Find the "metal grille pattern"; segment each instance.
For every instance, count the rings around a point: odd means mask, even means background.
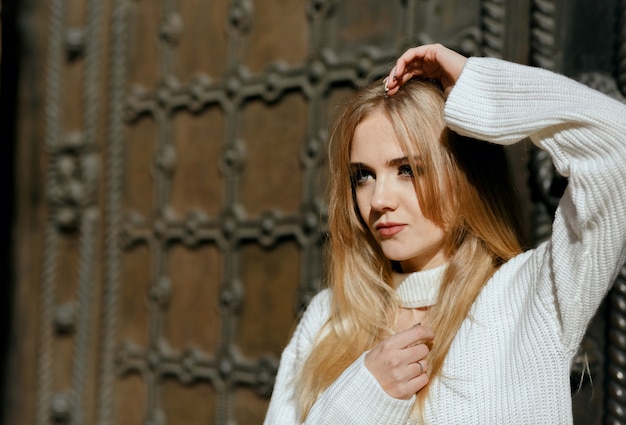
[[[95,98],[101,80],[99,59],[102,54],[98,29],[105,25],[100,2],[87,1],[84,28],[69,27],[65,2],[51,2],[48,60],[47,137],[50,154],[49,172],[50,214],[44,255],[38,413],[37,423],[44,424],[51,420],[74,423],[88,422],[84,405],[87,393],[88,353],[96,346],[91,309],[96,298],[102,307],[96,415],[99,425],[119,422],[113,409],[118,383],[130,376],[140,376],[145,387],[144,424],[168,423],[162,400],[163,381],[171,378],[186,386],[204,381],[215,389],[215,423],[230,423],[238,418],[233,393],[239,387],[252,388],[260,397],[270,392],[277,365],[277,353],[251,358],[241,353],[236,338],[246,286],[242,272],[245,267],[240,247],[251,244],[268,250],[289,242],[299,249],[300,273],[294,315],[321,286],[326,216],[320,179],[333,93],[360,87],[388,72],[390,61],[406,47],[428,39],[428,34],[415,35],[415,23],[424,19],[427,7],[413,0],[393,4],[391,32],[385,29],[381,38],[370,43],[359,42],[356,50],[335,34],[356,4],[343,5],[331,0],[308,0],[305,11],[308,28],[308,49],[304,63],[294,66],[275,60],[258,72],[252,72],[236,54],[249,39],[258,11],[250,0],[230,1],[224,19],[229,51],[225,73],[217,80],[199,68],[195,77],[183,80],[176,73],[177,48],[185,36],[185,23],[176,1],[164,0],[160,3],[160,22],[155,35],[158,52],[158,74],[154,84],[130,80],[134,64],[128,48],[132,31],[143,4],[117,0],[111,11],[107,117],[103,149],[96,144],[99,108],[105,109]],[[245,107],[259,101],[271,108],[296,92],[308,105],[304,139],[292,141],[300,146],[299,162],[302,178],[299,205],[295,212],[268,209],[251,215],[240,200],[240,187],[251,140],[242,139],[240,132]],[[218,345],[214,353],[191,346],[178,350],[168,343],[163,328],[178,279],[167,270],[174,247],[190,250],[209,245],[220,251],[221,272],[206,278],[220,278],[219,293],[214,294],[219,304]],[[222,179],[224,197],[217,214],[204,210],[177,211],[171,204],[173,174],[177,173],[176,118],[183,114],[203,115],[209,110],[220,110],[223,116],[223,139],[209,142],[221,144],[221,157],[217,160]],[[147,120],[155,124],[152,171],[154,200],[151,215],[128,207],[124,198],[129,144],[135,143],[127,131]],[[119,336],[126,324],[121,308],[123,288],[130,284],[122,269],[125,257],[139,246],[148,247],[150,268],[146,299],[149,314],[146,344]],[[84,117],[80,131],[65,137],[60,114],[64,58],[84,65]],[[58,304],[58,240],[76,240],[79,263],[75,297],[69,302]],[[56,361],[53,348],[59,338],[70,339],[74,348],[71,389],[58,391],[50,372]],[[478,54],[477,27],[454,29],[447,36],[471,54]],[[99,299],[95,263],[100,256],[95,246],[100,227],[104,229],[102,295]],[[103,206],[104,226],[93,208],[98,204],[97,189],[102,183],[97,164],[106,163]],[[198,326],[217,326],[209,322]]]
[[[224,275],[219,296],[222,325],[219,348],[214,354],[192,349],[179,353],[168,349],[157,326],[151,326],[150,346],[141,348],[129,343],[117,349],[118,373],[148,373],[148,424],[160,423],[158,388],[162,376],[175,376],[182,384],[208,380],[217,390],[216,423],[229,423],[236,417],[231,389],[240,386],[251,386],[261,395],[270,391],[277,365],[277,357],[244,358],[234,342],[241,302],[244,295],[241,272],[243,266],[238,248],[241,244],[251,242],[268,248],[292,238],[301,252],[300,279],[296,309],[297,312],[319,288],[321,279],[321,253],[324,237],[325,210],[315,178],[319,170],[326,137],[328,96],[333,87],[359,87],[386,73],[389,68],[389,58],[414,41],[410,32],[404,32],[391,51],[383,51],[372,46],[365,46],[354,54],[343,57],[332,50],[327,35],[339,6],[333,1],[314,0],[307,3],[307,17],[310,29],[309,48],[306,64],[293,68],[279,62],[270,64],[261,74],[253,74],[232,55],[229,60],[227,77],[214,83],[208,76],[201,76],[188,83],[178,81],[168,69],[181,22],[173,3],[166,2],[160,41],[162,48],[162,81],[153,89],[131,91],[124,106],[126,122],[135,122],[145,116],[151,116],[157,121],[160,135],[156,163],[157,177],[155,182],[158,202],[154,218],[128,214],[119,229],[109,229],[114,234],[120,233],[124,247],[147,242],[155,248],[153,279],[154,283],[150,291],[150,302],[154,304],[152,322],[158,323],[165,311],[172,284],[164,267],[169,247],[178,243],[190,248],[203,244],[215,244],[222,254]],[[310,105],[305,139],[294,143],[302,143],[300,162],[304,175],[299,212],[287,216],[275,210],[264,211],[258,218],[250,218],[238,200],[240,173],[245,161],[246,142],[239,137],[240,111],[250,99],[260,99],[269,104],[281,101],[284,95],[293,92],[301,93]],[[226,127],[220,168],[224,177],[226,198],[220,214],[214,217],[202,211],[190,212],[186,218],[168,214],[168,178],[176,166],[170,117],[183,109],[196,113],[216,106],[225,112]],[[235,1],[230,4],[227,25],[232,51],[245,39],[254,19],[254,8],[250,1]],[[407,13],[402,24],[408,29],[415,16]],[[416,14],[416,2],[408,1],[402,6]]]
[[[269,256],[279,254],[298,264],[287,273],[277,267],[266,274],[293,277],[293,293],[265,303],[289,304],[290,323],[322,285],[326,216],[324,189],[326,132],[338,104],[355,89],[387,74],[392,60],[407,47],[436,40],[468,54],[506,58],[514,35],[507,33],[509,2],[498,0],[455,2],[400,0],[385,2],[350,0],[308,0],[288,11],[283,19],[301,21],[302,52],[264,51],[262,44],[254,55],[248,52],[251,42],[276,35],[254,32],[267,17],[264,6],[278,14],[286,4],[245,0],[199,2],[116,0],[109,5],[98,0],[85,0],[81,25],[72,25],[67,1],[49,1],[45,127],[47,176],[47,210],[41,282],[38,371],[37,424],[68,423],[126,424],[137,418],[145,425],[177,424],[176,410],[167,403],[172,386],[197,390],[209,406],[201,421],[222,424],[259,422],[272,387],[281,346],[271,343],[250,349],[241,339],[242,328],[249,326],[249,300],[272,293],[257,288],[275,285],[271,279],[251,275],[253,256],[271,264]],[[219,183],[202,207],[180,207],[179,196],[181,174],[193,166],[184,149],[187,139],[211,145],[218,154],[200,159],[201,165],[218,169]],[[556,71],[556,2],[534,0],[531,26],[531,62]],[[532,159],[535,190],[535,239],[545,238],[561,185],[546,158],[537,153]],[[253,156],[277,148],[269,139],[281,135],[257,117],[270,117],[286,129],[302,127],[301,134],[287,141],[295,178],[264,189],[262,179],[286,164],[267,163],[266,168],[253,166]],[[191,277],[209,269],[203,278],[214,293],[191,300],[216,311],[211,322],[171,321],[176,309]],[[223,55],[198,33],[188,32],[191,7],[197,7],[213,25],[218,21],[223,33]],[[79,124],[69,124],[62,111],[71,86],[66,77],[72,67],[81,69]],[[617,79],[588,74],[580,80],[620,97],[624,91],[624,37],[622,33]],[[623,401],[623,356],[613,355],[610,373],[615,379],[609,410],[618,417]],[[206,328],[213,342],[176,343],[170,330],[172,326]],[[264,194],[288,189],[289,199],[282,205],[253,204],[249,182]],[[614,353],[619,349],[622,319],[619,284],[613,299]],[[184,48],[196,40],[196,48],[211,51],[208,64],[198,65]],[[146,54],[135,47],[156,52],[154,66],[148,71],[141,67]],[[185,127],[200,120],[207,136],[187,135]],[[194,259],[189,271],[176,263],[187,255]],[[285,334],[290,325],[261,331]],[[294,122],[282,122],[277,112],[288,113]],[[198,263],[208,258],[215,260],[203,270]],[[141,298],[129,307],[127,297],[131,294]],[[137,388],[136,401],[126,399]],[[143,189],[132,193],[133,184]],[[60,367],[66,374],[52,372]]]

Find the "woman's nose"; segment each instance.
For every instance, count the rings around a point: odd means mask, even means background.
[[[386,179],[378,179],[376,181],[370,202],[372,209],[380,211],[389,210],[396,210],[398,199],[393,188],[393,184]]]

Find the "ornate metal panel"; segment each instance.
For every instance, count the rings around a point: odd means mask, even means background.
[[[6,423],[137,424],[260,424],[265,411],[279,359],[300,310],[323,283],[326,214],[324,154],[328,127],[341,103],[355,89],[387,73],[393,59],[408,46],[437,40],[467,54],[492,56],[529,63],[568,73],[603,91],[622,97],[626,83],[624,23],[608,12],[619,10],[611,0],[597,3],[593,23],[604,32],[584,47],[586,53],[602,47],[602,57],[573,62],[571,50],[580,43],[574,26],[585,1],[429,0],[372,0],[232,1],[32,0],[21,5],[22,38],[28,41],[19,105],[21,113],[17,133],[19,177],[29,195],[17,195],[18,226],[15,323],[16,342],[10,353],[9,385],[21,384],[34,391],[9,394]],[[608,423],[619,423],[623,415],[624,327],[626,277],[622,276],[603,311],[611,315],[592,324],[592,335],[584,344],[599,398],[586,399],[587,379],[578,395],[577,423],[600,423],[605,410]],[[562,184],[541,154],[531,152],[530,190],[536,241],[545,236]],[[510,152],[523,185],[527,173],[520,159],[529,155],[521,148]],[[42,166],[43,175],[28,178]],[[609,328],[608,338],[596,337]],[[604,381],[605,357],[609,377]],[[609,396],[603,407],[604,389]]]

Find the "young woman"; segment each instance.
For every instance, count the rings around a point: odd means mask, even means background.
[[[313,298],[282,357],[265,424],[564,424],[572,422],[569,367],[588,324],[626,258],[626,106],[565,77],[543,70],[486,58],[466,58],[438,44],[411,48],[399,58],[386,81],[360,91],[346,107],[331,135],[329,225],[331,244],[329,287]],[[501,147],[528,137],[551,155],[557,169],[569,182],[555,216],[552,237],[533,250],[523,250],[521,227]]]

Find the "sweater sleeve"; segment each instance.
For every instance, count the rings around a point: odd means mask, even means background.
[[[321,291],[312,299],[282,354],[268,410],[263,425],[293,425],[301,423],[297,408],[295,387],[297,376],[312,347],[316,335],[328,318],[330,301],[330,291],[326,289]]]
[[[359,425],[376,424],[403,425],[408,419],[415,400],[415,395],[407,400],[396,399],[386,394],[378,382],[365,366],[364,361],[365,353],[363,353],[322,395],[313,406],[306,420],[305,425],[321,424],[336,425]]]
[[[364,365],[364,353],[355,362],[344,371],[336,381],[331,384],[315,403],[305,421],[304,425],[390,424],[404,424],[409,416],[415,397],[408,400],[398,400],[387,395]],[[324,290],[314,297],[297,327],[288,345],[283,352],[273,392],[264,425],[292,425],[301,424],[295,397],[296,378],[311,349],[320,328],[327,321],[330,302],[330,290]]]
[[[533,255],[530,260],[535,262],[537,294],[545,294],[545,305],[551,305],[559,322],[563,347],[571,353],[575,350],[591,318],[616,277],[625,259],[626,231],[626,105],[565,77],[543,69],[514,64],[491,58],[470,58],[446,103],[446,119],[451,129],[467,136],[502,144],[510,144],[528,137],[540,148],[549,152],[558,172],[568,178],[568,186],[556,212],[552,234],[546,245],[547,256]]]

